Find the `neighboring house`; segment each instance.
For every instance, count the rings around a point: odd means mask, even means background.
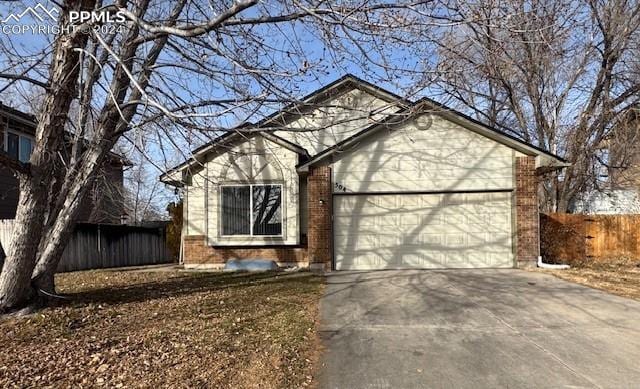
[[[79,221],[86,222],[115,223],[119,225],[124,214],[123,197],[123,167],[128,163],[119,156],[112,154],[107,165],[99,175],[88,196],[89,200],[82,209]],[[29,160],[35,141],[35,117],[0,103],[0,151],[7,153],[9,156],[24,162]],[[11,170],[0,165],[0,219],[14,219],[19,197],[18,180]]]
[[[640,196],[637,189],[609,189],[607,190],[595,191],[583,194],[575,201],[571,205],[570,210],[572,213],[593,214],[640,214]]]
[[[575,213],[594,214],[635,214],[640,213],[640,108],[636,106],[628,109],[614,127],[610,135],[603,144],[605,164],[602,168],[598,178],[601,179],[600,187],[581,194],[570,204],[570,211]]]
[[[484,125],[466,116],[427,99],[411,102],[353,76],[348,75],[255,124],[247,124],[194,151],[191,159],[161,175],[162,182],[184,188],[183,260],[187,268],[218,268],[231,258],[262,258],[319,269],[356,270],[418,268],[473,268],[526,266],[534,264],[539,254],[539,232],[536,169],[561,168],[568,165],[561,158]]]
[[[615,207],[627,213],[638,213],[637,202],[640,195],[640,106],[634,106],[627,111],[615,127],[610,138],[607,142],[608,160],[608,168],[609,192],[613,192],[615,196],[609,196],[608,201],[613,202]],[[626,201],[631,197],[636,199],[636,211],[632,212],[632,209]]]

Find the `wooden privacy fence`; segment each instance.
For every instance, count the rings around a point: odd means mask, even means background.
[[[549,214],[541,214],[540,226],[541,230],[541,254],[545,260],[573,264],[582,264],[592,262],[603,262],[620,259],[640,259],[640,215],[592,215],[553,213]]]
[[[172,260],[167,248],[165,227],[145,227],[122,225],[91,224],[79,223],[66,247],[58,268],[58,272],[64,272],[80,270],[104,268],[170,263]],[[8,249],[13,224],[12,220],[0,220],[0,241],[5,249]]]

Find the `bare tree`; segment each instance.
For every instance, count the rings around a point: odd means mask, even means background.
[[[479,119],[547,149],[565,156],[573,164],[564,173],[551,173],[544,186],[544,210],[565,211],[572,199],[582,191],[597,187],[603,163],[607,159],[606,143],[621,115],[640,100],[640,83],[638,61],[640,50],[640,6],[636,0],[586,0],[582,1],[562,0],[506,1],[484,0],[459,7],[454,11],[456,16],[472,21],[460,28],[444,29],[439,44],[439,70],[438,89],[468,110],[473,110]]]
[[[428,55],[417,56],[408,63],[399,59],[403,54],[416,52],[415,40],[426,41],[429,30],[445,22],[438,3],[430,1],[354,1],[294,0],[267,2],[255,0],[218,1],[182,0],[65,0],[61,2],[58,34],[40,51],[26,55],[13,45],[9,36],[0,43],[3,59],[0,76],[6,83],[2,90],[24,84],[41,90],[43,98],[37,109],[36,145],[29,163],[20,163],[0,154],[0,161],[14,170],[19,177],[20,197],[15,223],[21,227],[15,232],[0,278],[0,312],[13,311],[37,302],[38,290],[54,291],[54,271],[77,218],[79,208],[108,154],[117,142],[129,142],[137,147],[139,134],[156,134],[160,146],[154,160],[159,164],[176,157],[169,150],[180,150],[230,130],[252,117],[262,115],[286,103],[294,102],[303,91],[300,86],[355,65],[373,77],[393,83],[402,74],[412,79],[420,79],[429,65]],[[103,19],[79,20],[71,18],[80,12],[118,16],[107,22]],[[63,141],[65,132],[73,135],[69,155],[60,158],[67,148]],[[61,188],[52,194],[51,187]]]
[[[161,172],[156,169],[150,168],[148,160],[140,155],[132,160],[132,166],[127,170],[124,180],[124,186],[122,196],[124,199],[124,206],[126,213],[126,219],[128,224],[138,224],[145,221],[154,221],[166,219],[164,207],[175,197],[169,194],[162,183],[157,179]]]
[[[623,114],[613,126],[613,130],[606,142],[606,147],[608,154],[606,161],[602,162],[606,167],[608,172],[609,182],[612,188],[631,189],[640,192],[640,106],[629,109],[624,115]]]
[[[166,232],[167,238],[167,246],[174,260],[180,259],[180,255],[183,223],[183,208],[184,204],[182,198],[178,201],[169,203],[166,208],[167,213],[170,218],[170,222],[167,226]]]

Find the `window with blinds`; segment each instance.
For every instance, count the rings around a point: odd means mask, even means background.
[[[282,185],[226,185],[222,188],[221,211],[222,236],[282,236]]]
[[[7,131],[6,135],[5,150],[8,155],[13,158],[25,163],[29,161],[31,155],[34,147],[34,140],[30,137],[22,135],[9,131]]]

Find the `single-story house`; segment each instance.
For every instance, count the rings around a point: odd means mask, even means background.
[[[539,224],[536,173],[568,166],[562,158],[483,124],[471,118],[428,99],[410,101],[351,75],[347,75],[256,123],[249,123],[193,151],[193,157],[160,177],[164,183],[184,188],[183,260],[187,268],[218,268],[230,259],[273,259],[284,265],[296,265],[325,270],[353,270],[427,268],[508,268],[534,265],[539,255]]]

